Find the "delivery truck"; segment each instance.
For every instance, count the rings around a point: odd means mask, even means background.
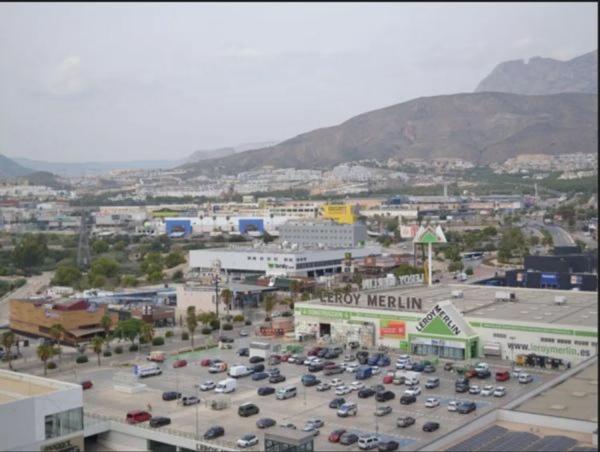
[[[235,391],[237,382],[234,378],[228,378],[218,382],[214,390],[215,392],[220,393],[229,393]]]

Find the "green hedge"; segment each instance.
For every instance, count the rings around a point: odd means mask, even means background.
[[[290,317],[294,314],[290,311],[286,311],[281,314],[282,317]]]
[[[209,324],[212,329],[215,330],[219,329],[220,325],[220,321],[217,319],[212,319]]]
[[[174,332],[170,330],[168,331],[166,331],[165,336],[167,338],[173,337],[174,336]]]
[[[130,352],[134,352],[139,350],[139,346],[136,344],[132,344],[131,346],[130,344],[129,350]]]
[[[110,350],[106,350],[103,352],[103,356],[105,357],[109,357],[112,356],[112,352]]]
[[[189,340],[189,333],[187,332],[182,332],[181,339],[184,340]]]
[[[243,322],[245,319],[243,315],[239,314],[233,317],[233,321],[236,322]]]
[[[87,363],[88,361],[88,357],[85,355],[81,355],[76,358],[76,363],[80,364],[83,363]]]
[[[212,328],[208,327],[204,327],[201,329],[201,333],[205,335],[208,335],[212,333]]]
[[[222,329],[223,327],[223,330],[229,331],[233,329],[233,325],[230,323],[224,323]]]
[[[119,354],[123,353],[123,347],[119,345],[114,348],[114,352],[117,354]]]
[[[252,321],[248,319],[248,320],[245,321],[245,325],[252,325]]]
[[[57,368],[57,364],[56,363],[51,361],[47,363],[47,369],[55,369]]]
[[[161,336],[156,336],[158,337],[154,337],[152,341],[152,345],[157,346],[159,346],[164,345],[165,341],[163,337]]]

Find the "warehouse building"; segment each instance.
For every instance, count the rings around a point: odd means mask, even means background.
[[[335,341],[341,343],[356,341],[366,346],[382,345],[414,354],[461,360],[492,356],[516,361],[517,355],[533,354],[575,363],[597,354],[597,292],[571,292],[562,296],[551,290],[512,288],[500,291],[490,287],[465,285],[447,285],[430,288],[417,286],[381,291],[365,291],[347,294],[326,294],[321,298],[295,304],[295,329],[297,337],[306,335],[320,337],[328,335]]]

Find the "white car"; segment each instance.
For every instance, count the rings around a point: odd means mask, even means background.
[[[337,387],[342,386],[344,385],[344,381],[339,378],[335,378],[331,380],[330,380],[329,384],[333,387]]]
[[[242,448],[251,447],[257,444],[258,444],[259,440],[257,436],[254,434],[247,434],[237,440],[237,445]]]
[[[405,390],[404,393],[406,395],[412,395],[417,396],[421,394],[421,388],[420,386],[416,386]]]
[[[506,395],[506,391],[505,387],[499,386],[494,390],[493,395],[495,397],[502,397]]]
[[[324,426],[324,421],[320,418],[310,418],[306,423],[307,426],[310,425],[314,426],[316,428],[320,428]]]
[[[309,365],[313,363],[313,362],[319,358],[312,356],[311,356],[307,358],[306,358],[303,363],[305,365]]]
[[[215,382],[212,381],[212,380],[208,380],[199,385],[199,389],[202,391],[206,391],[214,389],[216,386]]]
[[[448,402],[448,405],[447,410],[451,412],[456,412],[460,402],[453,400],[452,400]]]
[[[491,396],[493,393],[495,388],[491,385],[484,385],[481,391],[481,395],[484,396]]]
[[[350,384],[350,388],[352,391],[356,391],[361,389],[365,387],[365,385],[363,382],[359,381],[354,381]]]
[[[372,374],[372,375],[376,375],[381,373],[381,368],[377,366],[371,366]]]
[[[518,379],[521,373],[523,373],[523,369],[517,367],[513,369],[511,373],[511,378],[514,378]]]
[[[351,391],[350,387],[349,387],[345,385],[341,385],[343,386],[338,386],[335,391],[335,394],[339,396],[349,394]]]
[[[533,376],[527,373],[523,372],[519,375],[518,379],[519,383],[525,384],[529,383],[533,381]]]
[[[398,356],[397,361],[406,361],[410,359],[410,356],[406,354],[403,354]]]
[[[440,400],[434,397],[429,397],[425,402],[425,407],[429,408],[433,408],[439,406],[440,404]]]
[[[359,364],[357,363],[350,363],[345,366],[346,371],[352,373],[356,372],[357,368],[358,370]]]
[[[481,389],[478,385],[474,385],[469,387],[469,394],[480,394],[481,390]]]
[[[239,334],[240,334],[241,337],[246,337],[250,334],[245,330],[240,330]]]

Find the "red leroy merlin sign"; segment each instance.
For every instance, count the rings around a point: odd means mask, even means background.
[[[404,339],[406,336],[406,325],[404,321],[392,320],[386,320],[382,319],[380,322],[380,337],[385,338]]]

